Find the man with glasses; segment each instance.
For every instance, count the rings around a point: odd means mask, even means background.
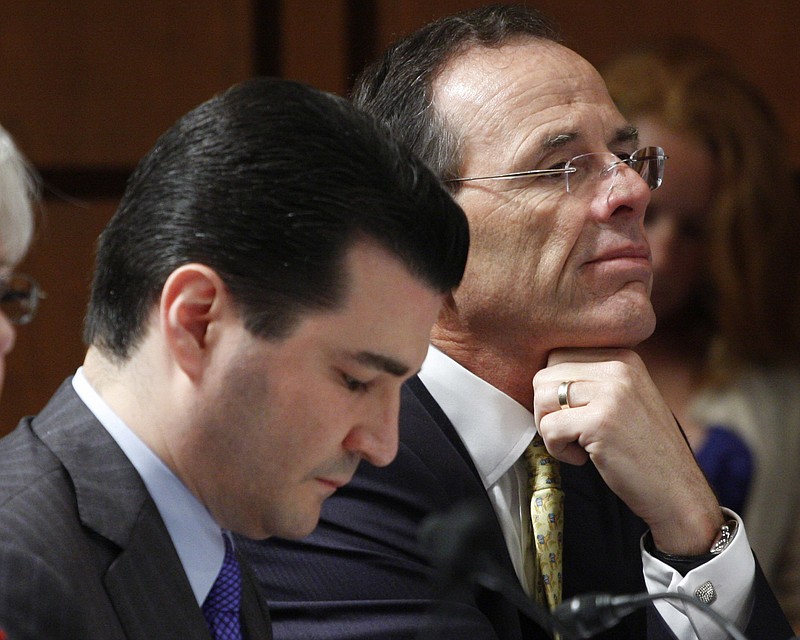
[[[33,236],[34,220],[32,203],[34,199],[36,179],[33,171],[9,134],[0,126],[0,389],[3,385],[5,370],[4,358],[13,348],[16,335],[14,326],[26,324],[32,320],[42,295],[35,281],[27,275],[12,273],[13,268],[25,257]]]
[[[710,605],[754,638],[785,638],[792,634],[754,562],[739,516],[721,508],[698,467],[679,428],[632,347],[652,333],[655,320],[649,300],[652,273],[643,220],[651,191],[661,183],[667,154],[658,147],[637,149],[637,131],[620,116],[596,71],[577,54],[558,43],[553,27],[540,14],[520,6],[482,8],[432,23],[395,45],[356,82],[355,103],[391,125],[449,186],[469,217],[472,239],[466,274],[434,327],[433,344],[419,376],[406,383],[401,407],[400,448],[396,462],[381,471],[362,466],[351,485],[326,503],[319,528],[305,541],[248,544],[248,553],[270,600],[276,638],[542,638],[550,635],[522,617],[485,581],[485,572],[505,572],[544,607],[584,592],[622,593],[679,591]],[[726,638],[714,621],[683,602],[663,600],[624,619],[608,638]],[[467,500],[475,511],[461,511],[427,551],[415,540],[422,519]],[[437,608],[438,593],[427,556],[436,556],[454,576],[482,583],[469,588],[452,581],[449,605]],[[550,487],[528,496],[529,475]],[[546,506],[543,518],[549,528],[539,533],[539,504]]]
[[[26,274],[18,273],[12,273],[5,276],[0,276],[0,310],[11,323],[18,326],[28,324],[35,316],[39,302],[44,296],[35,280]]]

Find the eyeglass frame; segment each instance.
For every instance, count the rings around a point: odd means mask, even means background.
[[[38,312],[39,302],[47,296],[36,280],[30,276],[23,273],[13,272],[0,276],[0,310],[13,325],[18,326],[30,323]],[[4,306],[7,303],[14,302],[15,298],[8,298],[9,294],[15,294],[18,300],[25,301],[20,305],[23,313],[17,315],[9,314]],[[16,280],[25,282],[29,287],[27,291],[23,291],[10,285]]]
[[[619,157],[618,153],[610,152],[591,152],[575,156],[565,163],[565,167],[546,169],[537,169],[484,176],[476,176],[446,179],[443,183],[461,183],[482,180],[507,180],[534,176],[565,175],[565,191],[570,194],[567,176],[578,171],[576,167],[568,166],[577,159],[593,155],[611,155]],[[632,169],[630,162],[657,159],[662,161],[662,166],[656,186],[652,186],[646,181],[651,191],[655,190],[660,187],[663,180],[663,162],[669,157],[660,146],[646,146],[631,152],[628,158],[622,158],[606,167],[603,172],[607,172],[616,167],[623,164]],[[641,152],[648,152],[644,157],[636,156]]]

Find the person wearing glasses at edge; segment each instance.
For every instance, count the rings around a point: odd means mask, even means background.
[[[34,218],[31,204],[34,198],[36,181],[33,173],[9,134],[0,126],[0,390],[5,379],[5,357],[13,348],[16,336],[15,325],[27,324],[34,317],[40,296],[39,287],[33,279],[26,275],[14,272],[14,268],[25,256],[33,236]]]
[[[417,530],[425,517],[471,499],[486,513],[487,526],[461,560],[488,555],[530,594],[527,474],[523,453],[538,431],[560,466],[564,494],[562,574],[562,598],[593,592],[625,593],[678,591],[701,598],[752,638],[777,639],[793,634],[756,562],[739,515],[722,508],[695,461],[681,429],[633,348],[652,333],[656,321],[650,301],[652,266],[644,226],[645,209],[669,165],[668,150],[640,145],[636,129],[616,109],[597,70],[560,42],[551,21],[530,7],[500,4],[437,20],[395,44],[356,80],[353,103],[387,123],[445,181],[469,218],[472,241],[465,275],[434,326],[431,349],[419,375],[406,383],[401,405],[399,453],[393,464],[377,471],[362,464],[352,483],[325,503],[317,530],[297,542],[274,539],[242,545],[270,601],[275,639],[547,638],[549,634],[520,615],[508,601],[481,586],[453,591],[449,607],[438,607],[440,593]],[[726,638],[726,634],[709,617],[679,601],[658,600],[597,638]]]

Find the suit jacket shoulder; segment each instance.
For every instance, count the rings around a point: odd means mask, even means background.
[[[97,639],[211,638],[163,521],[139,476],[119,447],[77,396],[68,379],[37,418],[26,419],[0,443],[0,626],[15,640],[72,638]]]

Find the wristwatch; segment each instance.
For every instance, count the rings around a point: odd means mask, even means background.
[[[738,521],[734,519],[729,519],[722,524],[710,548],[709,553],[717,555],[727,548],[732,541],[736,534],[738,526]]]
[[[738,523],[736,519],[729,519],[723,523],[714,539],[708,552],[697,556],[683,556],[661,552],[654,545],[651,532],[647,532],[645,539],[645,549],[654,557],[665,563],[683,575],[713,559],[729,546],[736,534]]]

